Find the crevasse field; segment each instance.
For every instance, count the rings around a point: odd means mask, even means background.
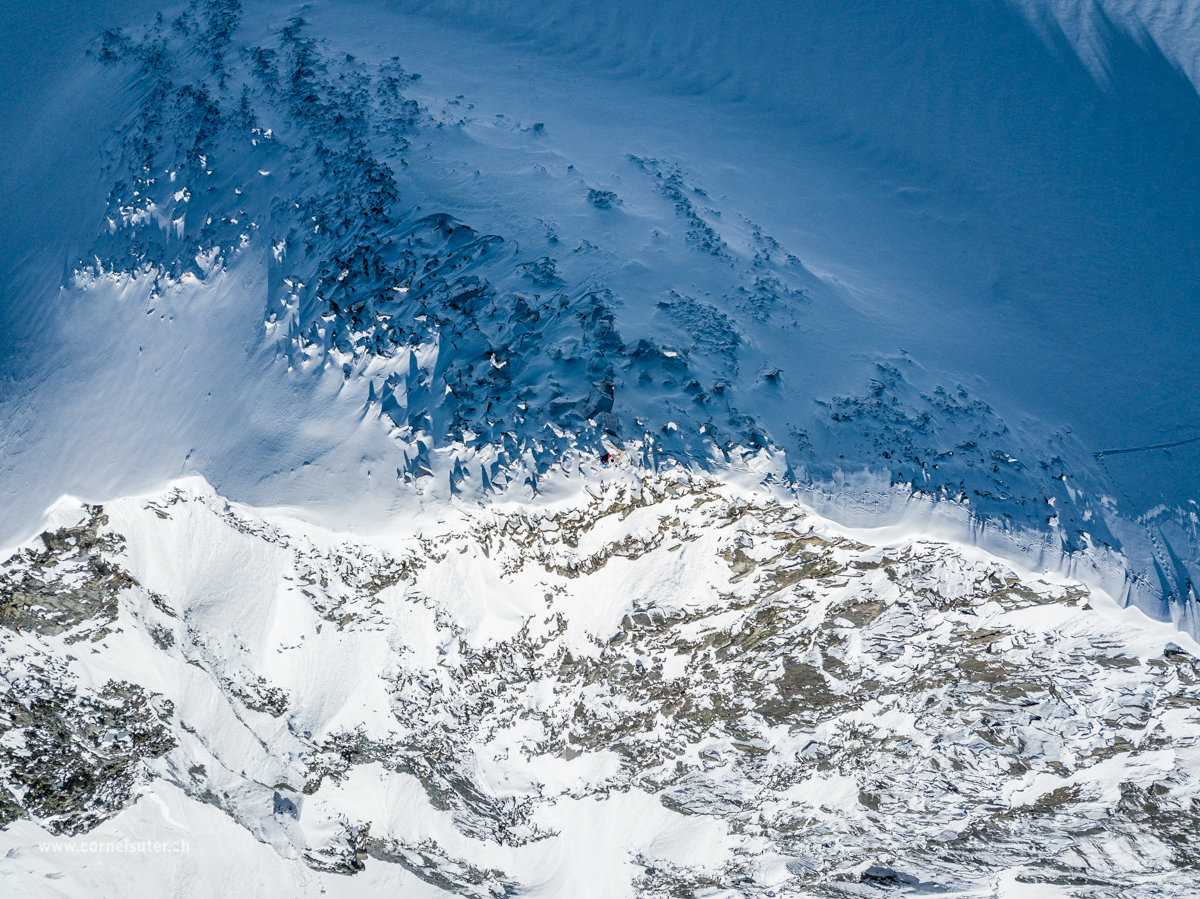
[[[964,897],[1194,897],[1200,889],[1200,536],[1200,4],[1194,0],[913,0],[909,2],[409,0],[12,2],[0,11],[0,891],[18,897],[824,897],[934,894]]]

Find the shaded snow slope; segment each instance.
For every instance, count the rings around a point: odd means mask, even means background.
[[[1195,562],[1196,428],[1195,327],[1200,197],[1192,6],[1151,15],[1136,3],[1110,6],[1111,19],[1058,4],[1051,12],[993,4],[688,5],[553,4],[246,5],[206,2],[100,36],[67,69],[68,88],[8,151],[6,192],[31,208],[5,238],[3,533],[21,535],[64,488],[98,500],[199,470],[229,495],[368,525],[427,497],[533,496],[550,470],[605,453],[642,471],[673,465],[737,473],[755,460],[845,521],[899,521],[929,499],[954,505],[963,530],[994,547],[1129,561],[1131,583],[1113,591],[1187,627]],[[1179,446],[1097,458],[1096,452],[1171,443]]]
[[[162,11],[131,1],[56,22],[18,4],[2,45],[15,73],[0,92],[5,227],[0,230],[0,546],[0,883],[18,895],[526,896],[836,896],[938,891],[958,896],[1190,896],[1197,864],[1200,668],[1195,595],[1200,417],[1194,320],[1200,272],[1200,3],[1054,3],[378,2],[195,2]],[[90,856],[82,839],[187,842],[188,850]]]
[[[354,895],[607,897],[881,895],[900,888],[958,896],[1191,896],[1200,783],[1200,645],[1070,578],[1016,570],[976,548],[895,530],[846,531],[786,497],[709,481],[610,473],[546,506],[442,507],[364,539],[225,501],[197,477],[96,508],[66,498],[51,511],[47,532],[0,563],[0,879],[9,895],[136,895],[133,885],[174,895]],[[132,852],[115,865],[104,845],[125,840],[187,844],[186,851]]]

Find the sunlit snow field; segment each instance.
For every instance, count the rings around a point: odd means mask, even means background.
[[[931,539],[1103,597],[1107,627],[1162,647],[1200,635],[1193,581],[1200,575],[1200,93],[1200,6],[1197,2],[662,2],[243,2],[236,29],[213,25],[215,4],[170,8],[138,1],[50,6],[19,1],[0,11],[3,227],[0,231],[0,545],[16,549],[56,522],[49,510],[161,492],[181,477],[226,500],[382,545],[473,514],[555,514],[630,478],[714,478],[740,495],[785,497],[874,548]],[[660,823],[675,858],[734,850],[704,819]],[[300,878],[278,852],[199,805],[236,849]],[[615,855],[594,895],[619,895],[630,876]],[[627,810],[572,805],[571,815],[649,816],[631,793]],[[540,863],[500,859],[517,882],[536,882]],[[374,888],[400,890],[394,869],[368,866]],[[575,896],[590,877],[582,860],[562,868]],[[161,781],[156,803],[196,803]],[[573,835],[602,824],[545,824]],[[125,814],[160,815],[145,799]]]

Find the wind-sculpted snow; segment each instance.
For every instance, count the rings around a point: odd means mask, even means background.
[[[398,484],[482,497],[517,485],[535,491],[546,472],[579,457],[610,457],[649,471],[673,465],[710,470],[736,469],[762,450],[779,460],[776,474],[806,489],[828,490],[864,470],[891,498],[881,504],[901,516],[908,496],[956,503],[996,531],[1038,533],[1060,553],[1124,551],[1134,571],[1127,598],[1188,626],[1192,550],[1154,525],[1129,524],[1139,498],[1113,506],[1114,476],[1069,429],[1029,418],[1007,422],[961,377],[922,367],[921,354],[860,352],[849,334],[880,329],[833,278],[819,276],[727,196],[712,196],[683,162],[658,154],[624,153],[618,176],[567,166],[565,182],[545,167],[563,158],[542,123],[495,118],[484,126],[469,96],[442,100],[400,57],[358,58],[300,18],[248,27],[236,2],[199,1],[141,31],[108,31],[93,47],[94,64],[122,73],[136,102],[110,149],[111,190],[103,233],[80,258],[71,283],[84,292],[125,276],[140,279],[149,313],[188,291],[203,291],[223,273],[266,264],[265,291],[244,299],[262,305],[265,345],[313,380],[341,376],[388,437]],[[533,183],[486,217],[478,203],[480,170],[464,182],[461,161],[499,141],[532,170]]]
[[[119,32],[105,34],[95,54],[102,63],[132,68],[143,102],[122,137],[115,166],[126,169],[110,195],[106,230],[75,280],[84,285],[107,273],[153,270],[156,292],[207,278],[240,255],[270,245],[272,262],[266,313],[267,332],[296,365],[337,365],[349,380],[370,368],[370,402],[377,402],[404,451],[403,477],[431,474],[427,453],[450,444],[483,449],[483,486],[508,477],[512,462],[531,449],[541,470],[573,447],[604,453],[601,437],[642,439],[641,462],[766,445],[760,426],[724,396],[737,372],[739,336],[729,317],[708,303],[670,292],[659,304],[679,349],[644,338],[627,346],[614,316],[622,301],[600,278],[561,274],[554,255],[523,261],[501,235],[483,234],[446,213],[431,213],[406,201],[395,176],[412,141],[441,125],[404,94],[412,80],[395,58],[376,67],[324,56],[299,18],[282,28],[268,47],[235,44],[237,5],[197,3],[172,23],[161,22],[136,39]],[[803,305],[803,289],[783,282],[809,276],[795,258],[755,230],[755,252],[735,278],[737,307],[764,319],[780,301]],[[732,264],[731,251],[689,198],[704,193],[653,160],[634,159],[685,220],[689,244]],[[601,211],[613,207],[617,195],[592,190],[587,201]],[[614,415],[615,381],[627,387]],[[587,254],[585,244],[566,251]]]
[[[75,557],[48,558],[41,547],[79,546],[96,571],[125,572],[118,608],[72,624],[0,630],[6,678],[0,700],[0,768],[6,875],[21,877],[29,896],[47,835],[84,829],[99,846],[132,829],[191,846],[177,868],[144,856],[124,859],[150,881],[173,876],[209,896],[217,863],[266,896],[332,893],[479,896],[877,895],[902,887],[967,896],[1021,896],[1038,883],[1063,896],[1191,896],[1200,783],[1200,646],[1070,579],[1019,572],[972,547],[908,536],[870,545],[788,500],[684,477],[611,477],[591,495],[550,510],[446,510],[442,520],[367,541],[225,502],[197,479],[98,509],[65,502],[53,514],[59,526],[4,564],[82,596],[102,574],[55,581]],[[116,867],[76,869],[64,855],[65,875],[108,893]],[[273,851],[275,860],[227,851],[243,828]],[[214,831],[200,810],[206,803],[229,817]]]
[[[1200,860],[1199,651],[1194,285],[1200,282],[1200,130],[1194,0],[1155,9],[1140,0],[1026,2],[749,4],[454,0],[292,4],[192,0],[98,35],[76,59],[61,47],[64,89],[0,148],[0,182],[15,200],[0,246],[0,543],[0,705],[0,883],[33,895],[183,895],[779,897],[941,892],[965,896],[1190,896]],[[177,854],[128,853],[117,866],[75,849],[149,837],[191,847]]]

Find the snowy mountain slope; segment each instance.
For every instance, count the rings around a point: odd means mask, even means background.
[[[601,454],[606,438],[648,467],[674,462],[719,469],[767,446],[801,487],[896,521],[916,493],[960,504],[995,550],[1034,543],[1051,554],[1096,548],[1099,570],[1123,553],[1133,573],[1127,595],[1157,616],[1188,622],[1193,561],[1191,458],[1199,444],[1096,459],[1098,450],[1186,441],[1194,418],[1189,317],[1195,301],[1195,87],[1155,47],[1098,18],[1076,51],[1053,21],[986,4],[955,10],[877,6],[762,11],[771,33],[728,13],[545,16],[532,8],[441,7],[438,14],[306,7],[304,25],[278,6],[241,16],[228,4],[203,4],[148,29],[109,33],[92,46],[86,104],[107,93],[113,114],[96,225],[67,259],[66,290],[50,300],[45,269],[27,261],[9,311],[11,385],[6,432],[10,533],[22,533],[62,488],[98,497],[146,488],[189,469],[250,500],[331,507],[345,524],[370,506],[376,519],[406,505],[406,482],[437,472],[433,489],[487,490],[535,481],[572,446]],[[33,447],[62,433],[76,446],[48,470]],[[80,416],[105,434],[71,435]],[[775,41],[779,52],[750,53],[752,40]]]
[[[0,747],[8,799],[3,875],[18,895],[35,895],[53,843],[70,882],[103,895],[118,889],[124,866],[75,866],[71,843],[162,835],[190,849],[147,867],[151,878],[173,877],[193,895],[216,895],[223,886],[203,872],[221,846],[232,852],[220,866],[256,865],[261,852],[239,830],[274,848],[270,886],[295,895],[348,889],[435,895],[764,895],[845,895],[919,884],[954,895],[1023,895],[1021,884],[1059,884],[1057,895],[1189,895],[1196,862],[1189,837],[1197,802],[1197,644],[1069,580],[1016,572],[974,548],[895,534],[848,533],[783,498],[683,479],[614,477],[540,512],[449,508],[369,541],[226,502],[195,478],[160,493],[89,508],[67,501],[53,512],[59,527],[3,563],[7,726]],[[91,764],[92,775],[55,794],[45,790],[62,766]],[[44,735],[49,714],[69,727],[56,741]],[[51,605],[82,609],[67,622]]]
[[[675,895],[1188,895],[1196,868],[1197,509],[1198,58],[1195,2],[710,4],[370,2],[288,4],[198,0],[161,13],[133,2],[55,23],[17,5],[6,57],[40,61],[4,86],[0,177],[8,214],[0,243],[0,745],[0,872],[19,895],[125,895],[138,883],[164,894]],[[187,849],[93,859],[65,838],[112,839],[190,841]]]

